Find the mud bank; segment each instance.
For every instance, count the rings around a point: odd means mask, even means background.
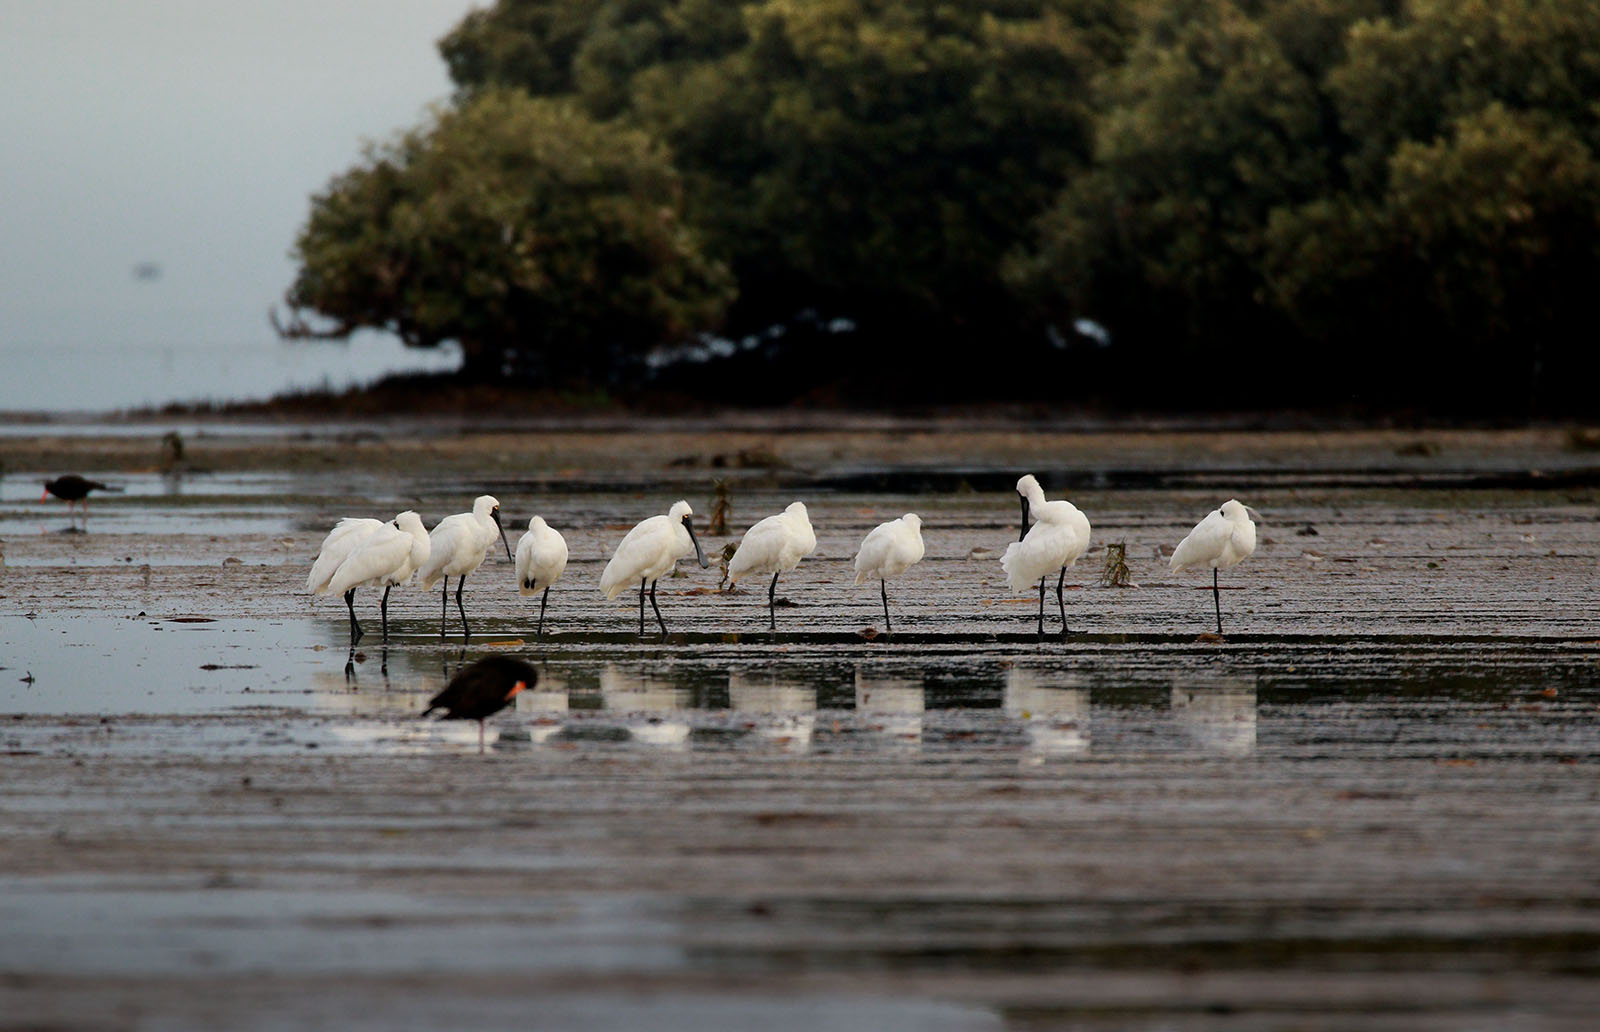
[[[1600,840],[1600,640],[1592,597],[1600,539],[1588,457],[1557,433],[1400,436],[1109,435],[967,427],[739,428],[385,436],[373,441],[259,437],[192,445],[185,475],[128,472],[155,441],[107,436],[10,438],[0,490],[0,885],[0,1027],[129,1028],[663,1027],[1329,1029],[1587,1028],[1597,1002],[1600,926],[1593,890],[1593,843]],[[500,497],[512,539],[535,511],[566,533],[573,559],[536,641],[537,601],[517,596],[503,554],[467,580],[472,639],[462,642],[452,602],[442,640],[438,596],[396,590],[386,646],[371,596],[358,600],[368,636],[349,650],[342,603],[297,594],[320,537],[335,516],[416,507],[430,525],[484,489]],[[708,554],[797,495],[810,505],[819,551],[779,583],[778,633],[766,631],[765,590],[719,592],[717,570],[688,569],[658,592],[671,635],[638,637],[636,598],[607,603],[595,590],[601,565],[628,525],[684,496],[696,506]],[[1033,635],[1038,596],[1010,596],[994,558],[1014,534],[1016,469],[1040,471],[1051,496],[1066,488],[1094,522],[1095,548],[1068,576],[1066,640],[1051,597],[1044,642]],[[494,722],[482,757],[473,725],[420,724],[414,716],[461,663],[507,649],[540,664],[541,684]],[[1208,576],[1172,577],[1161,557],[1210,506],[1235,493],[1265,515],[1257,556],[1222,577],[1225,636],[1214,639]],[[912,508],[924,515],[928,559],[890,587],[896,634],[884,635],[876,591],[851,589],[847,562],[867,528]],[[59,459],[84,473],[117,472],[127,490],[71,524],[28,486]],[[1106,543],[1124,543],[1135,587],[1100,587]],[[704,531],[715,477],[731,488],[728,534]]]

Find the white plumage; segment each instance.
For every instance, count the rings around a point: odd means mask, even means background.
[[[762,519],[746,531],[728,567],[730,586],[745,576],[772,574],[773,579],[769,588],[769,623],[775,631],[775,590],[779,575],[797,567],[801,560],[815,550],[816,538],[804,504],[797,501],[787,506],[785,512]]]
[[[925,553],[924,544],[920,533],[921,519],[916,513],[907,513],[903,517],[880,524],[867,534],[860,547],[854,562],[856,573],[855,582],[858,586],[874,576],[879,578],[887,632],[892,630],[887,603],[886,580],[902,573],[920,561]]]
[[[1218,509],[1208,514],[1179,544],[1172,554],[1169,565],[1172,571],[1179,573],[1194,567],[1211,567],[1213,571],[1213,586],[1218,635],[1222,633],[1220,610],[1220,594],[1216,571],[1234,566],[1252,554],[1256,546],[1256,528],[1251,518],[1253,512],[1237,500],[1229,499]]]
[[[407,511],[399,514],[393,522],[384,524],[364,535],[329,581],[325,593],[338,594],[371,583],[392,586],[402,584],[410,579],[415,569],[427,561],[430,551],[430,538],[417,512]]]
[[[407,510],[399,514],[393,522],[380,525],[361,534],[358,541],[327,583],[325,593],[344,594],[351,612],[352,644],[362,636],[353,613],[353,590],[367,584],[382,584],[384,592],[380,606],[383,640],[387,641],[387,601],[391,587],[409,581],[415,569],[427,560],[430,549],[430,539],[417,513]]]
[[[430,533],[430,555],[417,571],[423,590],[429,590],[442,578],[444,582],[443,591],[447,596],[450,576],[459,578],[456,597],[465,635],[470,637],[461,597],[465,576],[476,570],[484,561],[493,541],[498,537],[502,541],[509,561],[512,557],[499,520],[499,503],[493,496],[483,495],[475,499],[472,512],[445,517]],[[444,603],[442,603],[441,638],[445,632]]]
[[[1030,473],[1018,481],[1017,490],[1022,499],[1024,527],[1031,511],[1037,520],[1019,542],[1010,543],[1000,561],[1012,592],[1022,593],[1038,583],[1040,595],[1038,634],[1043,635],[1044,578],[1059,571],[1057,592],[1065,639],[1067,630],[1062,591],[1065,569],[1074,565],[1087,549],[1090,541],[1091,527],[1088,518],[1070,502],[1064,500],[1046,501],[1038,481]]]
[[[549,588],[562,576],[568,560],[568,547],[562,535],[548,525],[541,515],[530,518],[527,531],[520,537],[516,552],[516,576],[519,595],[530,596],[542,592],[538,634],[542,636],[542,627]]]
[[[328,593],[328,585],[337,569],[357,546],[362,537],[386,525],[383,520],[371,518],[347,517],[340,520],[324,539],[307,578],[305,590],[308,594],[321,595]]]
[[[476,498],[471,512],[452,515],[441,520],[430,533],[430,557],[418,570],[423,589],[428,590],[442,578],[463,577],[473,572],[482,564],[495,537],[504,539],[498,516],[500,503],[493,497],[485,495]],[[508,544],[507,557],[511,558]]]
[[[1246,506],[1231,498],[1217,510],[1212,511],[1180,542],[1169,560],[1172,572],[1181,572],[1192,567],[1230,568],[1252,554],[1256,546],[1256,529]]]
[[[692,509],[686,501],[680,500],[673,505],[667,514],[654,516],[643,520],[627,533],[602,573],[600,589],[607,599],[613,599],[636,581],[640,584],[640,634],[643,635],[643,605],[645,588],[648,583],[652,606],[655,610],[664,637],[667,631],[655,599],[655,582],[673,569],[679,559],[695,555],[703,569],[709,565],[692,530]]]
[[[858,550],[854,563],[856,574],[855,584],[860,585],[874,576],[884,580],[898,575],[920,561],[925,553],[924,544],[920,533],[921,519],[916,513],[907,513],[903,517],[880,524],[867,534]]]
[[[566,568],[569,553],[564,537],[539,516],[533,516],[529,522],[528,529],[521,537],[515,553],[518,590],[524,596],[530,596],[549,589],[560,577]]]

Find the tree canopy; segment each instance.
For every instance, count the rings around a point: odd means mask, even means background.
[[[603,382],[627,368],[649,347],[716,323],[735,293],[725,266],[703,255],[693,231],[682,221],[679,178],[660,145],[641,132],[594,121],[563,101],[530,98],[518,90],[491,88],[440,114],[434,123],[370,152],[367,164],[347,172],[313,200],[312,216],[295,245],[300,271],[286,298],[295,311],[312,310],[335,324],[319,330],[301,320],[294,330],[309,335],[343,335],[363,326],[387,329],[414,347],[458,340],[470,368],[489,373],[528,367],[553,379]]]
[[[1590,406],[1581,384],[1599,370],[1578,300],[1600,272],[1600,8],[1579,0],[519,0],[473,12],[439,43],[458,94],[432,122],[372,152],[315,198],[295,253],[302,270],[287,295],[300,333],[385,327],[418,347],[458,339],[479,368],[515,367],[551,380],[627,377],[632,355],[700,333],[755,334],[805,313],[848,320],[856,369],[967,348],[992,364],[1024,357],[1040,374],[1005,389],[961,364],[917,363],[913,387],[944,376],[954,393],[990,390],[1131,402],[1246,404],[1322,404],[1351,398],[1505,410]],[[1111,347],[1080,350],[1068,328],[1085,317],[1109,328]]]

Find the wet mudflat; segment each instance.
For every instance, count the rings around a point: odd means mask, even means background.
[[[0,771],[0,1027],[165,1028],[623,1027],[906,1028],[1588,1028],[1600,996],[1600,899],[1594,872],[1600,837],[1600,631],[1592,598],[1600,538],[1590,466],[1556,440],[1398,456],[1392,441],[1233,445],[1213,464],[1180,441],[1097,442],[1093,464],[1071,451],[1033,455],[994,436],[922,441],[876,465],[803,435],[740,444],[809,462],[726,468],[623,446],[637,479],[607,486],[598,462],[479,478],[425,465],[405,475],[246,468],[172,478],[124,472],[127,495],[96,503],[81,534],[19,474],[0,480]],[[296,593],[321,534],[336,515],[418,508],[429,526],[486,488],[500,497],[512,542],[535,511],[566,533],[573,558],[536,641],[537,600],[517,597],[503,552],[466,583],[473,638],[463,644],[452,599],[442,642],[438,596],[397,589],[384,647],[373,596],[357,600],[368,636],[351,652],[342,603]],[[672,634],[637,637],[637,597],[599,598],[598,572],[627,525],[688,497],[709,555],[796,496],[810,505],[819,552],[779,583],[778,634],[766,631],[765,583],[722,594],[715,568],[663,582],[657,596]],[[1068,576],[1066,642],[1050,595],[1044,643],[1033,640],[1038,598],[1010,596],[995,558],[1016,532],[1015,473],[1055,468],[1095,525],[1095,547]],[[1221,581],[1225,636],[1216,641],[1208,576],[1172,577],[1159,559],[1210,506],[1234,493],[1265,515],[1260,550]],[[539,664],[542,683],[491,724],[483,756],[474,724],[421,724],[414,716],[461,663],[506,650]],[[850,587],[849,558],[867,528],[911,509],[924,515],[928,560],[890,587],[895,634],[884,632],[876,589]],[[713,473],[732,485],[729,535],[705,533]],[[1100,587],[1105,543],[1125,543],[1134,587]],[[500,445],[447,440],[451,458]],[[1006,462],[992,485],[977,460]]]

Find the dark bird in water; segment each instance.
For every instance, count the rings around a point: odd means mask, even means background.
[[[456,674],[441,692],[432,699],[422,716],[426,717],[437,710],[445,710],[442,719],[476,720],[479,724],[479,752],[483,751],[484,721],[511,703],[516,695],[535,686],[537,682],[537,670],[527,662],[506,656],[492,656],[478,661]]]
[[[75,503],[82,501],[87,512],[87,497],[91,491],[97,490],[113,492],[121,492],[123,488],[89,480],[76,474],[68,474],[43,482],[44,492],[41,496],[41,502],[46,501],[51,493],[69,503],[69,512]]]

